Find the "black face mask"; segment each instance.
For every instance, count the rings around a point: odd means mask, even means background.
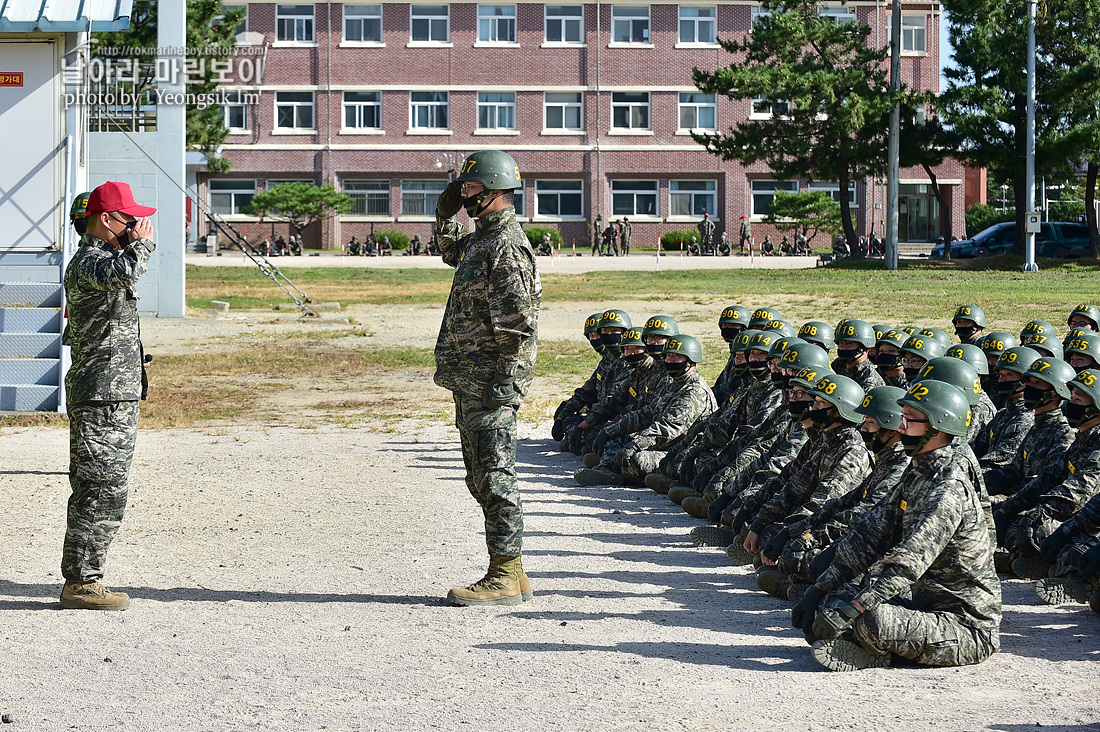
[[[646,344],[646,350],[649,355],[656,357],[662,353],[664,348],[664,344]]]
[[[645,352],[622,356],[629,365],[636,367],[639,366],[649,358],[649,354]]]
[[[907,379],[911,381],[917,377],[922,367],[904,367],[903,371]]]
[[[1068,421],[1072,427],[1078,427],[1097,415],[1093,407],[1089,405],[1083,405],[1071,402],[1067,402],[1062,405],[1062,410]]]
[[[834,420],[831,407],[816,409],[810,409],[809,414],[811,421],[816,425],[822,426],[832,424]]]
[[[842,365],[847,365],[857,358],[862,351],[859,349],[839,349],[838,347],[836,354],[836,361]]]
[[[616,346],[622,341],[623,334],[617,332],[615,333],[601,333],[600,340],[606,346]]]
[[[800,421],[804,418],[806,413],[809,409],[811,402],[809,401],[791,401],[788,406],[788,411],[796,421]]]
[[[879,431],[873,432],[868,432],[861,430],[859,432],[861,437],[865,444],[868,448],[873,449],[873,445],[875,441]]]
[[[998,395],[1007,398],[1013,394],[1020,385],[1020,381],[1002,381],[998,380],[995,385],[995,390]]]
[[[676,363],[666,362],[665,366],[668,374],[675,379],[681,377],[687,372],[691,365],[690,361],[685,361]]]
[[[488,204],[489,194],[492,193],[488,190],[483,190],[482,192],[462,199],[462,205],[470,217],[474,218],[481,213]]]
[[[1033,410],[1043,405],[1048,400],[1048,396],[1053,392],[1053,388],[1045,390],[1028,385],[1024,387],[1023,396],[1024,404],[1026,408]]]
[[[747,362],[740,364],[734,364],[734,372],[741,376],[745,376],[749,374],[748,363]]]
[[[790,377],[778,372],[772,372],[770,377],[772,384],[781,389],[786,389],[789,387]]]
[[[769,371],[768,366],[766,362],[748,362],[748,371],[757,381],[764,381]]]
[[[741,329],[730,327],[721,327],[721,332],[723,340],[727,342],[731,342],[736,339],[737,335],[741,332]]]
[[[125,224],[125,228],[120,234],[116,235],[117,241],[120,248],[125,248],[130,242],[131,244],[133,230],[137,223],[136,219],[132,221],[124,221],[110,217],[116,222]]]
[[[884,371],[892,370],[898,367],[899,363],[899,355],[895,354],[879,353],[876,357],[876,363],[879,368]]]
[[[961,342],[966,343],[972,339],[977,329],[976,327],[957,327],[955,330],[955,335],[959,338]]]
[[[901,433],[900,438],[902,444],[907,454],[912,457],[929,441],[934,434],[934,430],[930,429],[923,435],[912,436]]]
[[[601,339],[597,338],[597,339],[588,341],[591,346],[597,353],[602,354],[604,350],[604,346]]]

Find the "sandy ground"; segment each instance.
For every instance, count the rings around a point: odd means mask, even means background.
[[[545,424],[520,423],[519,468],[527,516],[525,556],[537,597],[517,608],[453,609],[442,601],[449,587],[479,579],[486,565],[478,510],[466,491],[456,431],[437,418],[350,429],[302,418],[316,429],[254,424],[141,433],[132,475],[130,508],[108,562],[108,585],[132,594],[132,608],[123,614],[59,611],[59,563],[67,495],[67,431],[52,427],[0,429],[0,487],[7,513],[0,533],[6,561],[0,580],[1,711],[16,729],[53,730],[668,730],[971,730],[1098,730],[1100,618],[1084,607],[1044,607],[1024,581],[1006,582],[1002,652],[980,666],[958,669],[901,668],[852,674],[829,674],[814,663],[800,634],[789,627],[789,607],[758,592],[748,570],[731,567],[721,551],[693,548],[687,536],[696,522],[664,498],[643,489],[578,487],[570,478],[579,461],[554,449]],[[216,319],[147,320],[142,329],[152,352],[187,352],[258,331],[346,327],[347,312],[310,322],[264,313]],[[429,346],[438,324],[438,308],[365,308],[350,315],[379,323],[364,341]],[[543,336],[573,339],[591,304],[555,303],[542,314]],[[286,413],[309,415],[313,399],[334,399],[330,384],[281,393]],[[424,374],[408,374],[396,388],[405,400],[446,397]],[[676,304],[675,317],[712,328],[716,312],[710,304]],[[543,379],[534,396],[543,401],[561,399],[557,387]]]

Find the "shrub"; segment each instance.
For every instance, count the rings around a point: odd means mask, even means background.
[[[1005,211],[999,210],[990,204],[977,204],[968,208],[965,213],[966,233],[967,237],[971,237],[992,225],[1007,221],[1015,221],[1015,209]]]
[[[1048,201],[1049,217],[1050,221],[1074,222],[1078,221],[1079,216],[1083,217],[1085,214],[1085,205],[1083,201]]]
[[[688,244],[693,236],[698,240],[699,234],[697,230],[671,230],[661,233],[661,248],[665,251],[680,251],[682,242],[686,251]]]
[[[561,243],[561,236],[559,231],[556,227],[541,225],[531,225],[524,228],[524,231],[532,247],[536,250],[542,239],[544,233],[549,232],[554,247],[557,248]]]
[[[386,230],[375,232],[376,241],[381,241],[382,236],[387,236],[394,251],[403,250],[407,249],[410,239],[408,235],[400,231]]]

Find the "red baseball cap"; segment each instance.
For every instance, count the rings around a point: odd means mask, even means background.
[[[88,213],[116,212],[137,217],[148,217],[156,212],[156,208],[147,206],[138,205],[135,201],[130,187],[127,183],[109,181],[94,189],[90,194],[87,207]]]

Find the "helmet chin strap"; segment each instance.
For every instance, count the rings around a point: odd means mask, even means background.
[[[490,205],[492,200],[491,195],[493,191],[486,189],[475,195],[468,197],[463,200],[463,204],[469,214],[469,207],[475,204],[478,205],[473,214],[470,214],[472,218],[476,218],[483,214],[486,208]]]

